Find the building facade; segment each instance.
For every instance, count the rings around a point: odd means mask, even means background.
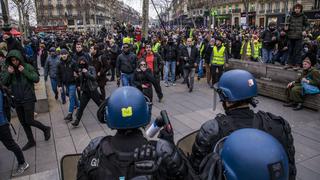
[[[209,25],[214,24],[215,26],[220,25],[227,25],[238,26],[246,24],[246,14],[245,7],[242,0],[173,0],[172,5],[172,9],[177,10],[171,20],[173,22],[177,22],[177,19],[181,18],[181,14],[186,16],[180,24],[195,24],[199,27],[204,26],[208,27]],[[305,0],[301,1],[297,0],[249,0],[248,9],[248,25],[253,26],[265,26],[271,21],[275,21],[278,25],[282,25],[285,21],[285,18],[292,9],[297,2],[301,3],[304,7],[304,11],[310,21],[314,23],[319,24],[320,18],[320,5],[319,0]],[[187,12],[181,13],[182,5],[187,6]]]
[[[36,2],[37,18],[38,26],[48,28],[52,30],[57,29],[62,30],[64,27],[73,30],[83,30],[87,29],[94,30],[101,28],[103,26],[110,27],[113,22],[117,20],[124,21],[139,22],[140,14],[136,11],[122,2],[115,0],[40,0]]]

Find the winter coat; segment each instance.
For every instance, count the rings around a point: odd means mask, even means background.
[[[1,73],[1,76],[2,84],[9,87],[12,91],[12,95],[14,96],[14,100],[15,104],[20,104],[32,102],[35,102],[36,100],[35,92],[34,87],[34,83],[40,82],[39,81],[39,76],[33,66],[32,66],[24,61],[23,57],[20,51],[16,50],[11,50],[7,55],[5,69],[6,70]],[[15,67],[11,62],[11,57],[15,57],[16,59],[20,61],[20,66],[21,64],[24,68],[24,69],[21,73],[18,69],[18,67]],[[9,66],[10,66],[14,67],[15,73],[11,74],[7,71],[8,67]]]
[[[163,96],[161,89],[161,88],[154,77],[150,69],[148,69],[145,71],[141,71],[140,69],[136,69],[134,73],[133,80],[133,85],[137,88],[152,101],[152,85],[153,85],[156,91],[158,98],[162,98]],[[142,85],[145,85],[149,87],[147,88],[142,88]]]
[[[158,75],[159,75],[163,68],[163,65],[164,63],[159,53],[153,53],[154,57],[153,64],[153,74]],[[146,61],[147,54],[145,53],[142,57],[141,59],[145,61]]]
[[[46,80],[49,74],[50,78],[55,79],[57,78],[57,68],[60,62],[60,56],[58,56],[58,55],[54,57],[50,55],[47,59],[45,64],[44,71],[44,76]]]
[[[296,14],[294,11],[289,17],[287,20],[287,23],[289,23],[289,28],[287,33],[290,40],[291,39],[302,39],[302,32],[306,30],[309,25],[308,20],[305,14],[304,13]]]
[[[72,61],[77,64],[78,63],[78,59],[83,56],[83,58],[84,56],[86,60],[90,63],[91,63],[91,59],[89,54],[82,51],[80,52],[75,52],[72,57]]]
[[[169,44],[165,46],[163,50],[163,53],[164,61],[177,61],[178,55],[178,49],[174,44],[170,45]]]
[[[184,69],[185,68],[194,68],[194,63],[199,63],[199,52],[195,46],[191,46],[191,51],[190,56],[189,56],[187,48],[187,46],[185,46],[181,49],[179,57],[182,61]],[[186,57],[187,59],[185,60],[184,58]]]
[[[134,53],[130,52],[127,54],[123,52],[118,57],[116,63],[116,67],[117,77],[121,77],[120,76],[121,73],[132,74],[136,68],[137,58],[137,57]]]
[[[309,84],[314,86],[318,86],[316,87],[320,88],[320,74],[319,70],[318,70],[314,67],[312,67],[307,70],[303,70],[302,74],[301,74],[295,82],[296,83],[301,83],[302,78],[307,78],[310,82]]]
[[[275,30],[276,31],[270,31],[269,29],[265,29],[267,30],[263,31],[260,38],[262,39],[262,48],[264,48],[270,50],[275,48],[275,46],[277,43],[279,39],[279,32]],[[274,40],[272,40],[273,37],[277,38]]]
[[[80,87],[82,91],[91,92],[96,90],[98,86],[98,84],[96,80],[96,72],[94,67],[92,66],[88,66],[87,70],[89,70],[85,73],[81,72],[81,69],[79,69],[79,79]]]
[[[57,71],[57,79],[58,87],[62,87],[62,85],[75,85],[76,83],[76,77],[74,76],[74,72],[77,73],[78,71],[77,66],[74,62],[73,63],[69,57],[68,58],[68,59],[64,61],[65,60],[60,59],[60,63],[58,64]]]
[[[106,72],[111,68],[111,60],[109,54],[105,54],[107,53],[100,55],[94,55],[92,58],[92,66],[94,67],[97,74],[100,72],[100,76],[97,75],[97,81],[100,87],[102,87],[106,85],[107,80],[106,76]]]

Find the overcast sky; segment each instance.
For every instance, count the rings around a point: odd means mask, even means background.
[[[127,4],[136,10],[141,13],[142,16],[142,0],[123,0],[123,2]],[[156,18],[157,16],[156,12],[153,7],[151,1],[148,2],[150,2],[149,6],[150,4],[149,9],[149,16],[153,18]],[[153,0],[155,1],[157,0]]]

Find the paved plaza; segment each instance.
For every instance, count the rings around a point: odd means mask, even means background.
[[[47,88],[50,112],[39,114],[36,119],[52,127],[52,137],[48,142],[44,141],[44,137],[42,132],[34,129],[34,133],[37,143],[36,147],[24,152],[26,159],[30,164],[30,168],[25,173],[22,177],[15,179],[22,180],[54,180],[59,179],[60,158],[67,154],[81,153],[90,140],[98,136],[112,135],[116,132],[109,130],[107,126],[98,122],[96,118],[96,112],[98,107],[91,101],[86,109],[79,127],[74,128],[63,120],[67,113],[68,106],[62,104],[54,99],[49,87],[49,82],[47,82]],[[201,125],[207,120],[212,118],[218,113],[222,112],[222,108],[219,104],[216,111],[212,110],[213,99],[212,90],[208,88],[204,79],[200,81],[195,81],[195,87],[193,92],[189,93],[185,85],[179,83],[174,87],[163,87],[164,99],[163,103],[158,103],[156,97],[154,98],[153,117],[158,116],[163,109],[167,110],[175,132],[175,141],[195,130],[199,129]],[[282,102],[263,97],[259,97],[258,109],[271,112],[282,116],[289,121],[292,127],[296,151],[296,160],[299,180],[320,180],[320,113],[307,109],[297,112],[293,111],[288,108],[282,107]],[[0,180],[5,180],[10,179],[11,172],[17,163],[12,153],[6,150],[2,144],[0,144]],[[26,142],[25,133],[15,117],[13,122],[18,134],[14,136],[20,146],[23,146]],[[106,87],[108,96],[116,87],[115,82],[110,82]]]

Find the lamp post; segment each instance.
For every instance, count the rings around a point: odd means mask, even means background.
[[[2,13],[3,21],[4,23],[2,29],[5,31],[10,31],[11,29],[11,27],[9,21],[9,16],[8,12],[9,14],[8,7],[8,0],[0,0]]]

